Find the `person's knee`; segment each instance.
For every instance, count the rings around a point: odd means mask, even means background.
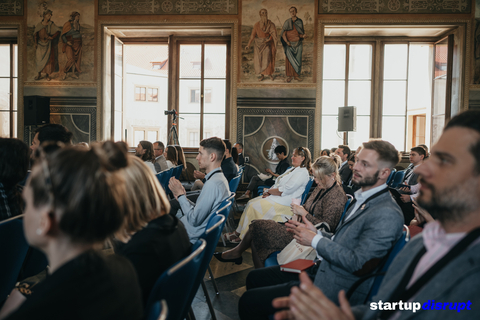
[[[259,269],[257,270],[253,270],[247,275],[246,282],[246,289],[248,290],[259,287],[258,280],[259,277],[258,276],[259,270],[261,270],[263,269]]]

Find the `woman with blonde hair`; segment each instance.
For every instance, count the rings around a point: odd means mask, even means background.
[[[114,242],[115,253],[123,256],[130,260],[137,272],[143,298],[145,304],[156,281],[162,273],[175,263],[190,254],[190,243],[188,235],[182,222],[172,215],[167,214],[170,210],[170,204],[164,191],[156,178],[145,164],[139,158],[131,157],[129,164],[123,171],[126,182],[126,209],[126,215],[123,226],[115,236],[120,242]]]
[[[270,189],[265,189],[262,196],[253,199],[248,202],[243,213],[236,231],[232,233],[226,234],[227,239],[234,243],[239,243],[248,230],[250,223],[256,219],[261,219],[272,220],[281,222],[287,217],[291,217],[292,213],[290,209],[290,205],[292,199],[301,198],[309,179],[309,174],[311,167],[311,155],[309,149],[304,147],[299,147],[293,150],[292,159],[292,166],[276,179],[275,183]]]
[[[294,219],[308,219],[313,225],[323,222],[327,225],[332,233],[338,224],[347,199],[341,185],[337,164],[333,158],[327,156],[323,156],[318,158],[312,166],[312,170],[317,186],[307,200],[304,206],[291,203],[291,211],[294,215]],[[265,259],[273,252],[283,250],[293,239],[292,234],[287,231],[285,226],[272,220],[255,220],[250,225],[250,229],[237,247],[231,250],[221,253],[216,253],[215,257],[221,261],[228,262],[228,261],[239,262],[243,251],[248,247],[252,248],[253,261],[256,268],[263,267]]]

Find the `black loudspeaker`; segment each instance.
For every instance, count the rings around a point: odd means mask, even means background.
[[[339,132],[346,131],[356,131],[356,107],[350,106],[346,106],[348,107],[339,107],[338,118],[338,130]]]
[[[46,124],[50,122],[50,97],[34,96],[24,96],[24,123],[26,126],[33,125],[41,125]]]

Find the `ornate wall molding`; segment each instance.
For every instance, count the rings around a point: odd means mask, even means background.
[[[319,0],[319,14],[354,14],[363,13],[386,14],[448,14],[471,13],[472,9],[472,2],[467,0],[358,0]]]
[[[145,0],[141,1],[131,0],[98,0],[98,15],[144,15],[148,14],[169,15],[210,15],[214,14],[221,15],[238,15],[238,0]]]
[[[0,0],[0,16],[23,16],[24,14],[24,1],[22,0]]]

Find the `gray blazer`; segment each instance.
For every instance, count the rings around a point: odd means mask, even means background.
[[[458,319],[480,319],[480,295],[477,290],[480,286],[480,244],[477,243],[468,249],[448,264],[430,280],[430,282],[417,292],[412,301],[416,302],[420,302],[422,306],[429,300],[435,300],[435,303],[442,302],[471,302],[471,310],[464,310],[459,313],[455,310],[419,310],[414,313],[411,311],[402,311],[398,320],[414,319],[429,320]],[[423,239],[422,234],[420,234],[412,239],[398,255],[392,263],[384,279],[377,295],[373,297],[373,301],[389,301],[389,298],[406,272],[409,265],[416,255],[423,248]],[[379,315],[378,311],[371,311],[368,305],[361,305],[353,308],[356,319],[374,319]]]
[[[319,267],[314,282],[325,294],[331,300],[338,304],[338,292],[342,289],[346,291],[361,277],[370,273],[377,269],[377,264],[389,251],[402,234],[404,218],[401,210],[388,191],[362,205],[347,222],[341,221],[338,226],[333,241],[330,234],[324,234],[324,238],[320,239],[316,248],[317,252],[324,258]],[[364,282],[349,299],[352,306],[364,302],[374,280],[373,278]],[[346,217],[353,208],[353,204],[344,217]]]
[[[168,169],[168,166],[165,158],[163,154],[155,159],[155,164],[154,162],[155,170],[158,172],[160,172]]]

